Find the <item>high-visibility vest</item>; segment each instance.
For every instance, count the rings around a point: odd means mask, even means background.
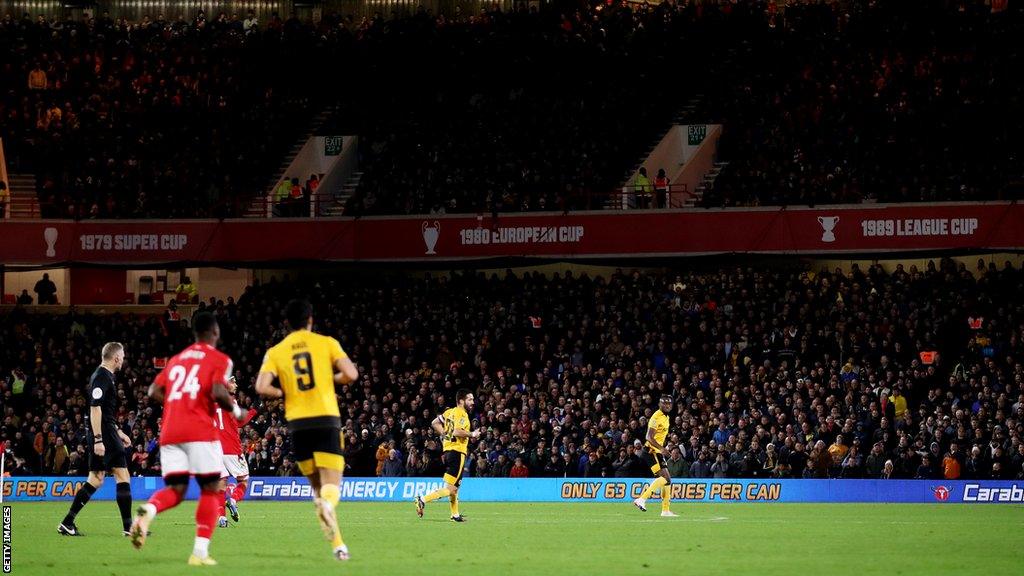
[[[655,189],[659,191],[667,191],[669,186],[669,182],[667,177],[656,177],[654,183]]]

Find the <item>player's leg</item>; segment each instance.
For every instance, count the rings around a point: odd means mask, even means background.
[[[132,522],[132,500],[130,480],[130,476],[126,466],[118,466],[111,469],[116,482],[116,501],[121,517],[124,535],[128,537]],[[123,452],[121,458],[124,459]]]
[[[203,474],[197,474],[196,478],[200,488],[200,495],[195,515],[196,525],[196,533],[193,550],[188,562],[191,565],[215,565],[216,563],[209,555],[209,544],[217,524],[217,515],[224,498],[224,489],[225,483],[218,472]]]
[[[341,446],[341,432],[336,429],[326,429],[319,432],[314,444],[312,458],[318,477],[318,482],[310,481],[319,494],[318,517],[327,537],[331,541],[333,556],[339,560],[349,560],[349,552],[342,538],[336,515],[336,509],[340,496],[340,486],[344,464]]]
[[[454,474],[452,460],[457,459],[458,453],[453,451],[447,451],[442,454],[442,460],[445,466],[445,474],[443,478],[446,485],[426,495],[416,497],[415,502],[418,516],[422,517],[425,504],[442,498],[449,497],[454,487],[456,474]]]
[[[464,517],[460,514],[458,502],[458,494],[461,483],[466,458],[464,454],[458,453],[458,463],[454,462],[455,458],[452,458],[453,462],[453,467],[457,466],[453,480],[449,485],[449,496],[451,520],[458,522],[464,522]],[[446,481],[450,480],[446,475]],[[448,470],[450,475],[452,470]]]
[[[187,489],[190,476],[188,472],[167,474],[164,478],[165,487],[153,493],[147,502],[137,508],[135,517],[129,531],[132,544],[137,548],[142,548],[149,533],[149,527],[151,523],[159,513],[175,507],[181,503],[184,498]],[[166,451],[161,447],[162,462],[166,462]]]
[[[659,489],[667,483],[666,476],[661,475],[662,467],[657,455],[646,449],[644,458],[655,478],[643,491],[639,497],[632,502],[640,511],[646,511],[646,502],[653,492]]]
[[[89,459],[90,471],[86,482],[80,486],[66,515],[57,528],[59,534],[70,536],[82,536],[75,523],[76,517],[103,483],[106,473],[103,467],[103,459],[91,453]]]
[[[241,455],[225,455],[224,462],[227,473],[236,479],[236,484],[232,487],[228,488],[227,495],[226,505],[233,521],[239,522],[238,502],[244,499],[247,488],[247,484],[249,471],[247,463]]]
[[[218,527],[224,528],[228,526],[228,523],[226,515],[226,500],[221,500],[218,511]],[[225,468],[221,475],[221,479],[225,484],[226,495],[228,492],[227,481],[229,474],[225,465]],[[229,456],[224,456],[224,463],[226,466],[226,462]]]
[[[661,516],[666,517],[674,517],[678,515],[670,511],[672,486],[671,485],[671,477],[667,468],[667,464],[661,456],[660,461],[662,467],[659,474],[665,480],[665,484],[661,488]]]
[[[184,444],[189,456],[190,470],[196,478],[200,488],[200,495],[195,515],[196,525],[196,534],[193,550],[188,562],[191,565],[213,565],[217,564],[209,555],[209,543],[217,524],[217,516],[224,500],[223,457],[219,440],[207,442],[192,442]]]

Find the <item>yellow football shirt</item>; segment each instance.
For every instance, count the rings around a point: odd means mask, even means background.
[[[662,446],[664,446],[669,429],[670,421],[668,416],[659,409],[651,417],[648,423],[648,430],[654,430],[654,439]],[[648,442],[645,442],[646,446],[656,453],[661,454],[662,450],[656,448]]]
[[[291,430],[326,427],[340,427],[341,422],[333,378],[335,361],[348,357],[336,339],[306,330],[298,330],[292,332],[279,343],[267,351],[260,372],[274,373],[284,394],[285,416]]]
[[[470,432],[470,422],[467,412],[463,408],[456,406],[445,411],[442,416],[444,423],[443,451],[455,451],[463,454],[467,454],[468,448],[468,437],[458,438],[454,436],[454,430],[462,430],[466,432]]]

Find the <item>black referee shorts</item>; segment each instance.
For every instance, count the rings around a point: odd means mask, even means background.
[[[88,464],[90,472],[105,472],[110,471],[116,468],[127,468],[127,458],[122,444],[119,442],[104,442],[105,453],[103,457],[98,457],[91,448],[88,454]]]

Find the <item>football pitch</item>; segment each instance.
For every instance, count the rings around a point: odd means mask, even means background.
[[[51,575],[158,576],[200,571],[253,575],[334,573],[368,575],[550,574],[554,575],[699,574],[824,574],[835,575],[902,574],[1018,574],[1024,562],[1024,507],[1016,505],[739,504],[673,504],[679,518],[660,518],[656,500],[647,513],[641,513],[628,504],[526,504],[462,503],[466,524],[448,522],[448,503],[428,505],[424,519],[417,518],[412,503],[340,503],[339,520],[353,559],[346,563],[334,561],[318,527],[311,502],[242,502],[240,523],[215,531],[210,553],[221,565],[214,567],[188,567],[185,563],[193,545],[195,501],[189,501],[156,519],[144,550],[137,552],[121,534],[115,503],[94,500],[76,521],[86,537],[60,537],[54,529],[68,507],[66,503],[4,503],[11,505],[13,575]]]

